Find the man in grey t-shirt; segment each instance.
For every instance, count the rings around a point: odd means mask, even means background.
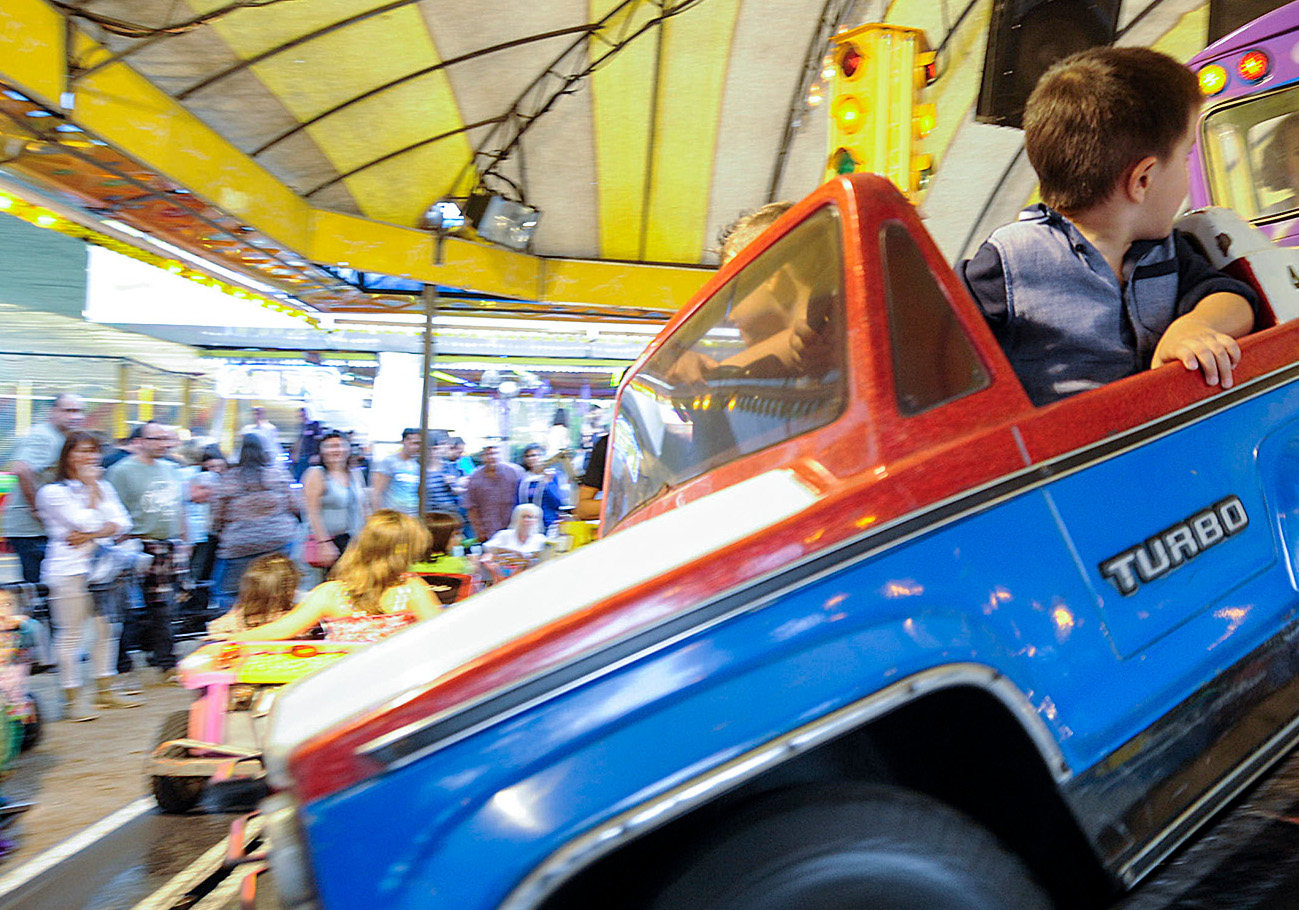
[[[153,558],[142,579],[142,593],[147,616],[147,626],[144,644],[150,652],[149,662],[161,671],[165,680],[174,676],[176,662],[172,624],[175,616],[175,590],[189,554],[183,542],[186,528],[183,489],[179,469],[166,457],[175,443],[169,427],[151,421],[143,426],[138,453],[116,463],[106,474],[132,519],[131,536],[140,538],[146,553]],[[118,671],[127,673],[133,668],[126,652],[128,637],[125,630],[119,645]]]
[[[17,476],[18,488],[6,502],[3,519],[4,532],[20,561],[24,581],[34,585],[40,582],[40,568],[44,557],[47,540],[45,528],[32,507],[38,489],[53,479],[54,470],[67,434],[81,427],[84,421],[84,404],[81,397],[72,393],[62,393],[55,398],[45,421],[33,428],[32,432],[17,443],[6,470]]]
[[[401,451],[382,460],[373,466],[371,473],[371,489],[374,509],[391,509],[411,515],[418,515],[419,455],[420,430],[416,428],[408,428],[403,431]]]

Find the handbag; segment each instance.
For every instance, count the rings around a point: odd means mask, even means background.
[[[113,584],[128,570],[147,568],[153,557],[144,556],[142,542],[137,539],[128,539],[116,544],[103,541],[96,541],[89,560],[87,583],[91,590],[105,589]]]
[[[317,568],[330,568],[338,559],[337,549],[333,547],[334,553],[331,557],[321,542],[314,537],[307,537],[304,548],[304,558],[308,565]],[[331,546],[333,541],[327,541]]]

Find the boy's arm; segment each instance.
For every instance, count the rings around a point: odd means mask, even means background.
[[[1151,364],[1152,369],[1174,361],[1181,361],[1188,370],[1202,369],[1208,385],[1221,385],[1225,390],[1233,385],[1232,371],[1240,359],[1240,350],[1235,340],[1253,330],[1258,309],[1258,297],[1252,287],[1215,269],[1204,255],[1190,243],[1182,232],[1174,231],[1176,260],[1178,264],[1178,312],[1182,314],[1168,326],[1156,347]]]
[[[998,249],[985,241],[972,258],[960,261],[955,269],[995,333],[1006,326],[1009,319],[1009,308],[1004,269]]]
[[[1192,311],[1173,321],[1160,339],[1152,359],[1151,369],[1179,360],[1189,370],[1201,369],[1208,385],[1220,385],[1224,390],[1233,386],[1232,370],[1240,362],[1240,348],[1235,339],[1248,333],[1254,326],[1254,309],[1245,297],[1231,292],[1219,291],[1204,297]]]

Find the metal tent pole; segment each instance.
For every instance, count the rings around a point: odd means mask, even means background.
[[[420,473],[418,487],[418,511],[421,519],[425,516],[428,496],[428,455],[429,403],[431,388],[431,376],[434,364],[433,326],[438,300],[437,286],[433,284],[424,284],[422,295],[425,319],[423,338],[422,379],[420,427],[420,446],[419,459]]]

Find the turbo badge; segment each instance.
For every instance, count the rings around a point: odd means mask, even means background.
[[[1164,576],[1214,546],[1245,529],[1250,521],[1239,497],[1233,495],[1173,525],[1143,542],[1099,563],[1099,571],[1124,597],[1134,594],[1141,586]]]

